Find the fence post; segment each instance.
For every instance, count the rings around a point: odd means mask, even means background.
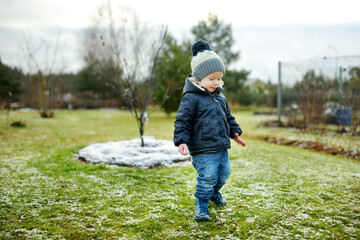
[[[342,105],[343,91],[342,75],[342,72],[343,70],[341,65],[339,68],[339,98],[340,106]]]
[[[281,100],[282,102],[281,93],[281,87],[282,89],[281,82],[281,63],[279,60],[278,65],[278,81],[277,98],[278,115],[278,126],[282,125],[281,124],[281,106],[282,108]]]

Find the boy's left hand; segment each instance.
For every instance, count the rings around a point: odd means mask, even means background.
[[[241,139],[238,133],[237,132],[234,136],[234,139],[236,142],[244,147],[246,146],[245,142]]]

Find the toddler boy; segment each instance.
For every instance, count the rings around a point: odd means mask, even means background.
[[[227,150],[231,147],[230,142],[231,137],[239,144],[245,146],[244,141],[240,137],[242,131],[232,115],[227,101],[225,97],[221,92],[223,83],[222,78],[225,72],[225,67],[220,57],[214,52],[209,44],[203,40],[199,40],[192,45],[192,59],[191,63],[192,73],[187,77],[183,91],[183,98],[180,104],[176,118],[174,136],[174,142],[182,155],[190,154],[192,158],[192,163],[198,174],[196,183],[194,218],[197,220],[206,221],[210,220],[208,208],[208,204],[210,200],[217,206],[225,206],[226,202],[219,191],[225,183],[231,172],[229,158]]]

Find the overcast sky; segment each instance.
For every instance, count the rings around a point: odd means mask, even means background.
[[[206,1],[186,0],[179,1],[161,0],[113,0],[113,4],[127,5],[135,9],[142,20],[154,24],[167,24],[171,33],[180,39],[190,37],[190,28],[200,21],[207,18],[209,12],[215,14],[226,23],[231,23],[236,44],[233,49],[241,51],[241,60],[229,67],[239,69],[245,68],[252,71],[251,78],[276,81],[277,75],[277,61],[294,62],[312,58],[354,55],[360,56],[360,0],[354,0],[300,0],[246,0],[210,0]],[[10,65],[24,67],[24,55],[20,48],[24,40],[24,35],[32,35],[35,39],[48,38],[56,34],[56,29],[60,29],[62,34],[62,53],[65,57],[68,71],[76,71],[81,68],[82,64],[80,41],[79,36],[82,30],[90,25],[93,18],[98,16],[99,7],[105,4],[108,0],[0,0],[0,55],[3,62]]]

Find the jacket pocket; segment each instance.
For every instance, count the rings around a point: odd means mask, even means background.
[[[208,124],[206,125],[202,125],[201,128],[201,140],[205,143],[207,144],[212,142],[216,141],[218,137],[217,134],[218,134],[217,127],[219,126]]]

